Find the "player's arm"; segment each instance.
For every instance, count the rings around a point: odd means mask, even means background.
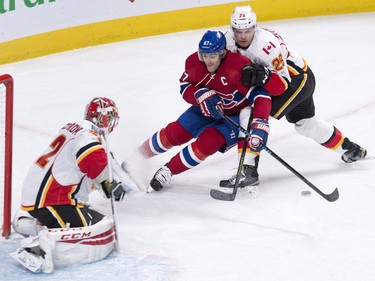
[[[281,94],[285,92],[288,88],[290,80],[290,76],[288,71],[287,64],[286,60],[282,54],[281,48],[275,48],[270,54],[267,61],[263,62],[266,68],[270,69],[271,73],[268,83],[264,84],[264,89],[268,91],[271,95],[276,96]]]
[[[276,96],[281,94],[287,90],[288,86],[288,80],[279,74],[274,70],[270,70],[268,67],[261,64],[250,63],[244,66],[242,70],[242,83],[249,86],[262,87],[270,93],[271,95]]]
[[[86,174],[88,178],[92,179],[96,179],[99,175],[103,174],[104,169],[107,167],[107,157],[106,152],[99,138],[91,138],[90,141],[81,146],[78,150],[76,156],[77,165],[82,173]],[[105,175],[102,176],[105,177]]]
[[[118,165],[112,153],[110,159],[108,159],[107,154],[104,148],[103,144],[104,140],[99,137],[93,132],[91,132],[87,139],[88,143],[84,145],[78,150],[77,157],[77,163],[81,171],[86,174],[88,178],[92,179],[96,182],[100,184],[102,190],[107,198],[110,198],[113,193],[115,201],[121,201],[124,197],[126,189],[126,186],[122,184],[122,178],[118,174],[118,170],[114,171],[114,164],[116,163],[118,167]],[[109,181],[108,160],[111,161],[112,173],[114,177],[111,182]]]
[[[283,50],[277,40],[268,43],[272,48],[268,50],[264,47],[255,49],[257,59],[257,63],[251,63],[243,67],[243,71],[242,82],[246,85],[262,87],[269,92],[272,96],[276,96],[282,94],[287,90],[290,80],[290,76],[288,71],[286,59],[283,55]]]
[[[262,146],[260,146],[260,143],[267,144],[268,136],[270,130],[268,121],[271,110],[271,98],[269,94],[265,89],[257,87],[251,91],[249,96],[249,100],[253,107],[253,115],[250,132],[251,132],[251,136],[249,139],[249,143],[251,151],[256,154],[260,153]]]
[[[182,75],[180,79],[180,93],[183,99],[188,103],[194,105],[198,105],[198,103],[195,97],[196,94],[202,93],[208,91],[208,88],[204,88],[195,86],[190,80],[189,78],[189,74],[185,71]]]
[[[264,89],[258,87],[256,88],[250,88],[247,95],[250,104],[253,108],[253,119],[257,119],[258,118],[268,120],[271,110],[271,98],[269,93]]]
[[[243,94],[247,99],[249,103],[253,109],[253,118],[259,118],[263,119],[268,120],[271,110],[271,98],[270,93],[261,87],[257,87],[244,85],[241,81],[241,72],[237,72],[240,73],[235,75],[237,76],[233,76],[233,81],[235,81],[236,88],[237,88],[239,93],[243,93]],[[243,64],[238,67],[240,68],[245,64]]]
[[[202,62],[198,58],[197,52],[187,58],[185,62],[185,70],[182,75],[180,79],[180,93],[182,97],[187,103],[198,106],[199,104],[196,98],[197,96],[201,96],[203,93],[209,91],[210,89],[201,86],[197,86],[199,81],[195,81],[195,78],[202,69]]]

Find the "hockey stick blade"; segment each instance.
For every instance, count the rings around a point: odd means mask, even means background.
[[[314,192],[315,191],[328,201],[331,202],[332,202],[336,201],[339,197],[339,193],[338,188],[335,188],[335,189],[332,193],[328,194],[326,194],[317,189],[314,189],[313,187]]]
[[[211,189],[210,192],[211,197],[218,200],[227,201],[234,201],[235,197],[236,199],[236,194],[234,193],[227,193],[219,190],[213,189]]]
[[[210,192],[211,197],[218,200],[227,201],[234,201],[236,197],[236,194],[234,193],[228,193],[215,189],[211,189]],[[319,194],[325,199],[330,202],[333,202],[339,199],[339,193],[338,188],[335,188],[335,189],[332,193],[328,194],[326,194],[322,192],[319,190],[313,189]]]

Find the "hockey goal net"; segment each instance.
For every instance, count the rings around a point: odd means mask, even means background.
[[[0,75],[0,131],[1,133],[0,140],[0,201],[1,228],[2,236],[9,238],[11,231],[11,195],[12,173],[12,157],[13,111],[13,80],[11,76],[7,74],[3,75]]]

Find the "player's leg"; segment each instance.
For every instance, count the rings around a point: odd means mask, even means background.
[[[298,133],[315,141],[325,147],[340,154],[341,154],[341,158],[344,162],[349,163],[364,159],[367,153],[366,149],[355,143],[350,140],[341,133],[341,131],[331,124],[315,116],[307,119],[302,119],[295,123],[295,128]]]
[[[237,143],[238,129],[222,119],[218,120],[203,116],[201,122],[201,126],[191,127],[191,123],[186,123],[183,119],[181,121],[193,135],[198,135],[195,141],[189,144],[173,157],[172,157],[170,161],[156,172],[150,183],[152,188],[157,191],[161,190],[165,184],[168,184],[172,176],[179,174],[198,165],[211,155],[219,151],[223,152]],[[238,121],[238,116],[235,117]]]
[[[36,218],[40,223],[48,228],[55,228],[78,227],[92,225],[98,222],[103,219],[104,215],[95,210],[91,209],[87,206],[81,205],[76,206],[70,205],[62,205],[60,206],[50,206],[43,208],[34,210],[29,212],[32,216]]]
[[[315,107],[313,98],[313,94],[315,89],[315,78],[313,73],[310,68],[309,68],[303,76],[293,77],[290,87],[282,96],[273,98],[273,113],[279,120],[284,114],[289,122],[294,124],[295,128],[298,133],[315,141],[321,145],[342,155],[342,160],[348,163],[363,159],[368,151],[357,144],[344,137],[340,130],[330,123],[315,116]],[[282,97],[285,93],[286,97]]]
[[[184,129],[178,121],[175,121],[170,123],[165,127],[155,133],[139,147],[139,150],[145,158],[150,158],[159,154],[163,153],[167,151],[173,147],[186,143],[191,140],[193,136],[189,134],[189,132]]]
[[[206,129],[200,134],[196,140],[181,150],[181,151],[171,158],[169,162],[164,166],[159,169],[155,174],[150,183],[151,187],[156,191],[160,191],[166,183],[168,184],[172,176],[179,174],[187,170],[195,167],[205,160],[208,157],[218,151],[221,147],[225,145],[225,138],[216,128],[211,127]]]
[[[175,121],[170,123],[165,127],[155,133],[139,147],[139,150],[145,158],[150,158],[157,155],[165,152],[175,146],[179,146],[188,142],[192,139],[198,136],[198,135],[205,125],[212,121],[209,118],[202,116],[199,107],[192,106],[187,110]]]
[[[257,189],[255,186],[259,185],[259,181],[258,166],[259,161],[260,153],[252,152],[247,144],[245,149],[245,142],[247,138],[245,136],[243,132],[239,132],[237,147],[238,155],[238,161],[240,161],[241,155],[243,150],[246,149],[242,168],[238,184],[240,188],[247,186],[253,186],[255,187],[248,191],[256,193]],[[250,119],[251,111],[251,107],[249,106],[242,109],[239,116],[240,125],[244,128],[248,128],[248,123],[252,121]],[[238,167],[236,167],[234,172],[232,176],[226,180],[221,180],[219,184],[222,187],[234,187],[237,175],[237,171]]]

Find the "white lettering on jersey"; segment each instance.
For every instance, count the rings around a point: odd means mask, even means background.
[[[62,128],[73,134],[74,135],[76,135],[79,131],[83,129],[81,126],[75,123],[69,123],[67,124]]]
[[[221,77],[220,79],[223,85],[228,85],[228,83],[226,81],[226,77]]]

